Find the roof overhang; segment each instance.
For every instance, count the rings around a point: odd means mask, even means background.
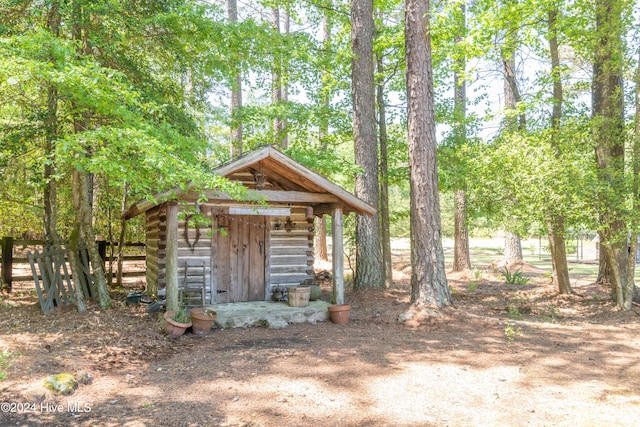
[[[345,211],[372,216],[376,214],[376,209],[370,205],[326,178],[308,168],[270,146],[266,146],[223,165],[215,169],[214,173],[224,177],[228,177],[238,172],[251,168],[262,168],[277,172],[280,178],[287,182],[295,183],[297,191],[249,190],[247,200],[242,200],[251,203],[298,203],[342,207]],[[177,200],[189,197],[193,189],[173,190],[155,195],[153,200],[143,200],[131,206],[123,215],[124,219],[132,218],[168,200]],[[210,190],[205,192],[205,196],[210,200],[234,200],[229,194]]]

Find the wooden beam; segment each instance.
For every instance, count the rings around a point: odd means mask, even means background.
[[[260,190],[248,190],[248,202],[285,203],[338,203],[341,201],[332,194],[290,191]],[[205,196],[211,200],[235,200],[225,192],[205,191]],[[195,197],[195,194],[188,194]],[[237,201],[241,203],[243,201]]]
[[[262,208],[257,206],[255,207],[229,207],[229,215],[247,215],[270,216],[291,216],[291,208]]]
[[[165,257],[166,261],[166,310],[176,310],[179,308],[178,297],[178,205],[173,202],[167,203],[167,230],[166,253]]]
[[[333,304],[344,304],[344,264],[343,241],[343,217],[341,207],[334,207],[332,214],[332,264]]]

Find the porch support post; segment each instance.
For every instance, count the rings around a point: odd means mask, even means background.
[[[166,224],[167,229],[166,234],[166,298],[166,310],[176,310],[179,308],[178,295],[178,205],[173,202],[167,203]]]
[[[343,213],[341,207],[334,207],[332,210],[332,271],[333,296],[332,301],[335,304],[344,304],[344,266],[343,233]]]

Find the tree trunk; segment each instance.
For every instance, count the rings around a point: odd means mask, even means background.
[[[463,180],[461,188],[457,189],[454,194],[454,248],[453,271],[462,271],[471,269],[466,201],[466,184]],[[467,139],[466,124],[466,83],[464,77],[466,66],[466,57],[460,52],[454,67],[454,133],[456,145],[460,145],[465,144]],[[464,2],[460,2],[456,4],[456,26],[458,34],[455,39],[457,45],[463,43],[466,32],[466,7]]]
[[[380,148],[380,198],[379,209],[381,229],[382,259],[385,289],[393,285],[393,276],[392,259],[390,237],[389,198],[388,191],[389,179],[387,145],[386,110],[386,106],[384,96],[384,82],[382,78],[378,81],[377,88],[378,121]],[[378,56],[377,61],[378,74],[382,76],[384,72],[382,57]]]
[[[285,59],[281,64],[281,81],[280,85],[281,91],[281,101],[286,106],[288,99],[288,65]],[[288,122],[286,116],[281,119],[281,135],[280,146],[285,149],[288,148],[289,143],[288,132]],[[290,32],[290,16],[287,5],[284,10],[283,29],[283,33],[287,36]]]
[[[514,262],[521,261],[523,258],[520,236],[514,233],[506,231],[505,234],[505,246],[503,262],[506,266]]]
[[[411,288],[411,301],[416,304],[434,306],[439,308],[453,304],[445,273],[444,256],[441,240],[441,230],[437,167],[434,100],[429,21],[429,0],[406,0],[405,7],[406,78],[408,107],[408,137],[411,204],[410,208],[411,262],[412,267]]]
[[[96,244],[92,221],[92,212],[89,197],[88,178],[85,173],[75,169],[73,172],[73,185],[77,192],[74,198],[74,206],[76,213],[76,224],[80,230],[82,238],[88,251],[93,274],[98,293],[99,304],[102,309],[106,309],[111,307],[111,301],[107,286],[103,264]]]
[[[79,265],[80,261],[78,257],[79,251],[80,227],[76,222],[68,240],[67,251],[71,273],[73,278],[75,295],[78,312],[85,312],[87,308],[81,283],[80,276],[82,273]]]
[[[375,89],[374,82],[373,37],[374,28],[373,7],[371,0],[352,0],[352,14],[351,39],[353,56],[352,67],[353,128],[354,132],[355,163],[362,169],[355,176],[355,195],[372,206],[378,206],[378,168],[375,114]],[[372,217],[356,215],[356,269],[353,288],[384,288],[384,280],[381,259],[380,227],[378,213]]]
[[[320,116],[319,125],[319,133],[318,135],[320,150],[327,150],[327,143],[326,139],[329,132],[329,124],[327,116],[330,106],[330,91],[327,83],[330,73],[326,70],[322,70],[321,75],[321,80],[322,84],[320,96],[323,110]],[[328,261],[327,238],[326,230],[327,226],[326,218],[323,214],[323,216],[316,218],[315,235],[315,239],[314,243],[316,250],[316,254],[319,259],[324,261]],[[325,11],[323,18],[322,31],[322,40],[325,51],[329,51],[329,46],[331,34],[331,24],[329,14]]]
[[[518,104],[521,100],[515,73],[515,53],[517,49],[517,29],[509,29],[502,47],[501,52],[504,74],[504,86],[505,108],[512,111],[517,109]],[[507,230],[505,234],[505,250],[503,262],[506,265],[523,259],[520,236],[511,230]],[[515,119],[508,115],[505,121],[505,128],[507,132],[525,131],[526,120],[523,113]],[[516,218],[510,218],[515,222]],[[513,205],[518,202],[512,201]]]
[[[58,110],[58,94],[57,89],[50,84],[47,89],[47,107],[45,123],[45,151],[49,161],[44,164],[44,177],[45,185],[43,194],[44,208],[44,225],[45,245],[60,245],[60,240],[57,230],[57,186],[55,176],[55,171],[53,166],[55,157],[55,141],[57,136],[58,130],[57,114]],[[59,27],[61,18],[59,12],[59,6],[57,1],[52,1],[48,11],[47,19],[49,31],[55,36],[59,37]],[[52,52],[51,57],[52,63],[56,63]]]
[[[564,217],[554,212],[552,206],[548,215],[547,222],[549,245],[551,251],[553,284],[556,286],[560,294],[568,294],[573,293],[570,282],[566,253],[565,242],[565,236]],[[554,6],[549,12],[548,20],[550,54],[551,58],[551,75],[553,79],[553,104],[551,122],[551,145],[557,159],[560,155],[560,148],[557,140],[560,129],[562,114],[563,90],[560,72],[561,72],[560,65],[558,40],[556,36],[556,27],[557,9]]]
[[[560,294],[569,294],[573,293],[570,282],[566,252],[564,235],[565,231],[564,226],[564,218],[559,215],[553,215],[548,221],[547,225],[550,251],[551,251],[553,284],[557,287]]]
[[[240,68],[236,65],[234,72],[233,81],[231,89],[230,111],[231,115],[231,128],[230,132],[231,140],[231,157],[234,158],[241,156],[243,151],[243,130],[242,121],[240,113],[242,106],[242,80]],[[237,0],[228,0],[227,8],[229,22],[233,25],[238,21]]]
[[[464,190],[456,190],[454,196],[454,252],[453,271],[459,272],[460,271],[470,270],[471,266],[469,246],[469,236],[467,222],[466,195]]]
[[[282,101],[282,59],[279,53],[276,51],[273,56],[272,71],[271,101],[277,112],[277,110]],[[283,124],[281,119],[277,114],[273,120],[273,131],[275,141],[281,140],[282,136]],[[276,33],[280,34],[280,10],[275,6],[272,10],[272,25]]]
[[[117,286],[122,287],[123,266],[124,260],[124,248],[126,232],[127,221],[125,219],[121,219],[120,224],[120,232],[118,240],[118,248],[116,282]],[[121,212],[124,213],[128,207],[128,197],[129,183],[125,182],[123,189],[123,194],[121,208]]]
[[[600,215],[603,228],[600,232],[600,241],[610,267],[612,291],[617,306],[628,311],[631,307],[634,283],[632,279],[635,266],[635,253],[631,254],[628,242],[628,226],[625,221],[625,208],[621,202],[625,196],[620,189],[625,189],[625,153],[624,112],[621,58],[624,52],[622,40],[623,29],[622,14],[623,3],[618,0],[596,0],[596,37],[593,72],[592,93],[592,104],[594,120],[594,132],[595,154],[602,189],[597,196],[603,207]]]

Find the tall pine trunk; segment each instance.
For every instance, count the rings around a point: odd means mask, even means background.
[[[378,157],[375,116],[374,54],[373,49],[373,36],[374,30],[373,7],[371,0],[353,0],[351,6],[351,40],[353,57],[352,66],[353,129],[354,137],[355,162],[362,169],[355,176],[355,195],[372,206],[378,206],[379,199],[378,168]],[[364,215],[356,215],[356,268],[353,288],[384,288],[380,234],[380,227],[378,214],[371,217]]]
[[[468,223],[467,221],[466,184],[463,180],[460,187],[454,191],[454,248],[453,271],[462,271],[471,269]],[[467,139],[466,124],[466,84],[464,77],[466,66],[466,56],[460,51],[454,65],[454,127],[455,145],[464,145]],[[466,33],[466,7],[464,2],[458,2],[455,9],[458,36],[454,39],[459,46],[463,43]]]
[[[322,83],[320,91],[321,107],[322,111],[320,116],[319,131],[318,136],[320,150],[327,150],[327,138],[329,135],[329,122],[327,117],[330,107],[330,91],[328,81],[330,76],[328,70],[323,69],[321,73],[321,81]],[[314,245],[318,259],[328,261],[327,238],[326,230],[328,225],[324,215],[316,218],[315,223],[315,230]],[[328,12],[325,9],[322,25],[322,39],[324,50],[330,52],[331,22]]]
[[[441,240],[441,229],[437,166],[434,100],[430,37],[429,28],[429,0],[406,0],[405,7],[406,77],[408,108],[408,136],[411,202],[410,207],[411,263],[412,267],[411,286],[411,301],[417,305],[426,305],[440,308],[452,304],[452,299],[445,273],[444,256]]]
[[[506,36],[501,51],[504,75],[504,85],[505,107],[508,110],[515,111],[521,99],[515,72],[517,43],[517,29],[510,28]],[[514,225],[508,227],[505,233],[505,248],[503,262],[505,266],[523,259],[520,235],[511,228],[517,227]],[[526,126],[526,120],[525,113],[521,112],[516,119],[508,117],[505,121],[505,128],[506,132],[511,133],[525,130]],[[510,218],[507,222],[517,223],[517,218]],[[512,203],[517,203],[517,201],[512,201]]]
[[[236,65],[234,71],[233,80],[231,90],[230,108],[231,122],[230,136],[231,142],[231,158],[239,157],[243,151],[243,129],[241,117],[242,99],[242,79],[240,67]],[[236,24],[238,19],[237,0],[228,0],[227,7],[228,18],[231,25]]]
[[[388,188],[389,184],[388,159],[387,146],[388,138],[386,124],[386,106],[384,96],[384,82],[381,77],[377,84],[378,127],[379,131],[380,158],[379,162],[380,178],[380,196],[379,209],[381,229],[382,259],[385,289],[393,285],[393,272],[392,263],[389,209],[389,192]],[[384,75],[382,58],[378,55],[377,60],[378,75]]]

